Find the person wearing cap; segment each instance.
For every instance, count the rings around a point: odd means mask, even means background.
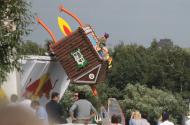
[[[169,120],[169,113],[167,112],[163,112],[162,115],[162,123],[161,121],[160,125],[174,125],[174,123],[170,121]]]

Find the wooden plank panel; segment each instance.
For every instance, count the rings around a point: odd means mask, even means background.
[[[94,48],[92,44],[86,35],[84,31],[80,28],[77,31],[73,32],[70,36],[60,40],[59,42],[55,44],[50,46],[54,53],[56,57],[56,58],[61,64],[65,70],[69,78],[72,80],[87,72],[96,66],[103,63],[104,62],[100,59],[98,54]],[[71,52],[75,51],[76,49],[80,49],[81,52],[84,57],[88,62],[88,64],[84,67],[80,69],[78,69],[77,64],[74,59],[71,55]],[[103,75],[100,79],[99,77],[100,80],[103,79]],[[102,74],[106,74],[103,72],[102,70]],[[100,75],[101,77],[101,74]]]

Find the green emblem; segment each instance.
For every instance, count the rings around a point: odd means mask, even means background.
[[[72,56],[76,62],[78,66],[78,68],[82,68],[86,66],[88,63],[87,61],[82,54],[80,50],[81,49],[78,49],[72,52],[71,53]]]

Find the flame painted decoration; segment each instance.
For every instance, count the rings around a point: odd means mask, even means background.
[[[60,29],[65,36],[67,36],[71,34],[72,32],[72,31],[69,25],[63,18],[59,17],[58,18],[58,24]]]

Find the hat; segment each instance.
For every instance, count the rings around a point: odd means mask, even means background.
[[[164,112],[163,111],[162,116],[163,121],[170,119],[169,118],[169,113],[168,112]]]

